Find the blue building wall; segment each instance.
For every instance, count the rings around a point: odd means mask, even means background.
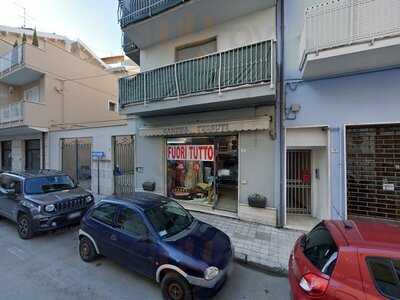
[[[395,68],[388,70],[357,74],[333,78],[327,78],[311,81],[301,81],[301,73],[299,69],[299,44],[303,26],[305,8],[324,1],[314,0],[285,0],[285,27],[284,72],[286,103],[286,108],[294,104],[301,104],[301,109],[294,120],[285,120],[285,128],[327,125],[330,131],[330,146],[331,182],[331,218],[343,218],[346,212],[345,177],[345,140],[344,131],[345,125],[351,125],[381,123],[400,123],[400,68]]]

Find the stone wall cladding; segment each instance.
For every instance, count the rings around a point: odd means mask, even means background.
[[[347,158],[347,177],[348,215],[368,217],[400,221],[400,125],[379,125],[375,126],[368,126],[348,127],[346,132],[347,140],[346,150]],[[395,190],[391,192],[383,189],[384,184],[394,184]]]

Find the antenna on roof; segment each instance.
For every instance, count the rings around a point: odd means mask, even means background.
[[[23,6],[15,1],[14,2],[13,4],[18,7],[22,9],[23,11],[23,28],[26,28],[26,7]]]

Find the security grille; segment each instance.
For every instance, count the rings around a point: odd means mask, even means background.
[[[62,144],[62,167],[63,171],[69,175],[82,187],[86,189],[91,189],[91,150],[92,140],[89,138],[73,138],[69,139],[63,139]]]
[[[134,136],[113,136],[114,160],[114,188],[115,194],[130,194],[134,193],[135,189],[134,180]]]
[[[306,215],[311,214],[311,150],[291,150],[287,152],[287,196],[286,194],[287,202],[287,213],[294,214],[299,214]]]

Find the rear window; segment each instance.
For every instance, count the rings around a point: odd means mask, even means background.
[[[367,262],[369,269],[371,275],[375,283],[377,290],[386,297],[393,299],[400,299],[400,260],[379,257],[371,257],[367,258]]]
[[[302,241],[303,253],[315,267],[323,273],[328,275],[332,274],[334,266],[335,266],[338,254],[338,250],[336,245],[330,233],[322,222],[309,233],[303,237]]]

